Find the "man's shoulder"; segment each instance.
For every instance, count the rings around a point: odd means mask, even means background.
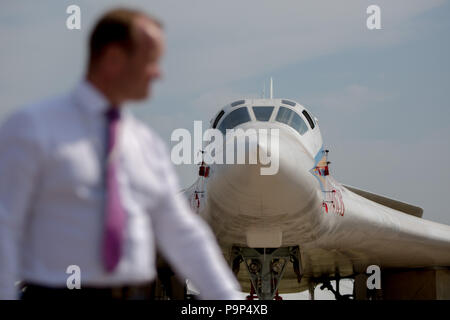
[[[10,113],[10,114],[6,116],[6,119],[28,119],[33,122],[38,123],[44,121],[50,115],[56,115],[61,112],[67,109],[70,105],[71,97],[71,93],[67,93],[65,94],[46,98],[36,102],[23,105]]]
[[[0,133],[5,136],[5,139],[13,139],[35,143],[39,145],[45,144],[54,126],[61,126],[61,119],[70,119],[71,117],[67,112],[71,107],[71,93],[66,94],[44,99],[37,102],[26,104],[7,114],[0,122]]]

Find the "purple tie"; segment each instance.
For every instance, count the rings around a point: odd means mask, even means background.
[[[112,272],[116,267],[120,259],[122,251],[122,243],[126,217],[125,212],[121,204],[119,188],[117,177],[117,151],[113,151],[116,146],[118,131],[118,126],[120,118],[120,112],[118,107],[112,107],[106,112],[108,136],[106,166],[106,191],[105,216],[105,225],[103,243],[103,260],[104,266],[107,272]]]

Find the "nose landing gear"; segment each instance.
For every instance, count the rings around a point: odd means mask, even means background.
[[[240,262],[244,262],[251,281],[251,286],[250,295],[246,298],[251,301],[257,297],[261,300],[282,300],[278,293],[279,284],[285,272],[287,264],[290,260],[293,264],[295,272],[300,283],[302,277],[299,259],[299,246],[275,248],[259,248],[233,247],[232,251],[233,271],[238,272]]]

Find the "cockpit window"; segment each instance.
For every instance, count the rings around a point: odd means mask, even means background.
[[[274,107],[272,106],[254,106],[253,109],[255,116],[256,120],[259,121],[268,121],[270,118],[272,114]]]
[[[311,127],[311,129],[314,129],[315,125],[314,121],[313,120],[309,114],[306,110],[303,110],[302,112],[305,117],[309,123]]]
[[[282,103],[288,105],[292,106],[296,106],[296,103],[293,102],[288,100],[282,100]]]
[[[275,120],[286,124],[290,126],[297,131],[302,135],[308,130],[306,123],[303,120],[296,112],[288,108],[284,107],[280,107],[278,113]]]
[[[240,108],[235,110],[228,114],[223,120],[219,126],[219,130],[225,135],[226,133],[226,129],[231,129],[243,123],[248,122],[251,120],[248,111],[246,107],[242,107]]]
[[[212,128],[216,128],[218,123],[223,115],[224,115],[224,111],[222,109],[216,118],[213,124]]]
[[[231,107],[233,107],[237,106],[241,104],[244,104],[245,102],[245,100],[237,100],[239,101],[234,101],[236,102],[231,103]]]

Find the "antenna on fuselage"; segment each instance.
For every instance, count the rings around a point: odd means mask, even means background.
[[[273,80],[271,76],[270,79],[270,99],[273,99]]]
[[[262,98],[265,99],[265,82],[263,82],[263,89],[262,94]]]

